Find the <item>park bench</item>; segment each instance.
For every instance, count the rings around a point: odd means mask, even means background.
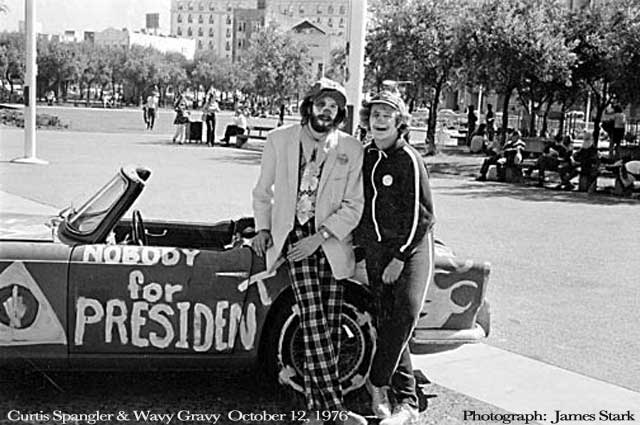
[[[236,135],[235,147],[240,148],[250,139],[266,140],[266,133],[274,129],[274,127],[266,126],[261,126],[256,125],[252,126],[249,126],[246,133],[238,135]]]

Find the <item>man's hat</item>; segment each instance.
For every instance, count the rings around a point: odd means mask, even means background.
[[[405,103],[400,96],[392,92],[388,91],[381,91],[381,92],[373,96],[369,102],[369,105],[378,104],[382,104],[387,105],[393,108],[398,111],[403,115],[407,113],[407,109]]]
[[[343,86],[336,82],[327,78],[320,78],[311,88],[307,94],[307,96],[314,101],[317,100],[323,96],[330,96],[337,102],[340,107],[344,107],[346,104],[346,92]]]

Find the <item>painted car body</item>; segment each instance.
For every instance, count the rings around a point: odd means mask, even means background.
[[[53,220],[54,237],[49,240],[0,240],[0,364],[14,364],[27,360],[42,367],[86,368],[167,367],[192,369],[232,363],[260,363],[282,382],[300,389],[301,341],[289,278],[284,266],[266,272],[263,260],[256,256],[246,242],[252,235],[253,219],[244,218],[213,223],[186,223],[156,220],[143,223],[137,210],[129,220],[122,218],[143,189],[151,171],[143,168],[124,168],[79,210],[66,210]],[[483,340],[489,333],[488,307],[484,300],[489,271],[489,264],[459,259],[447,248],[439,244],[436,250],[436,273],[428,291],[424,309],[411,342],[413,353],[427,353],[451,349],[463,344]],[[375,349],[375,334],[364,266],[360,261],[357,275],[346,283],[343,335],[345,354],[340,356],[347,392],[362,385]]]

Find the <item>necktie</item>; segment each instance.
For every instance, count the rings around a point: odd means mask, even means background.
[[[320,167],[317,161],[317,146],[315,146],[310,159],[304,166],[304,170],[301,177],[296,208],[296,216],[300,224],[305,224],[308,220],[314,216],[316,199],[320,173]]]

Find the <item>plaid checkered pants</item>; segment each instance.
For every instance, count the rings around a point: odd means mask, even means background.
[[[333,278],[331,268],[322,249],[318,249],[314,254],[300,261],[289,263],[289,273],[293,286],[296,301],[300,311],[300,320],[305,349],[304,379],[306,404],[309,410],[343,410],[341,386],[339,382],[338,359],[341,329],[341,308],[343,300],[343,286]],[[302,226],[297,222],[287,239],[287,251],[295,242],[315,233],[313,218]]]

